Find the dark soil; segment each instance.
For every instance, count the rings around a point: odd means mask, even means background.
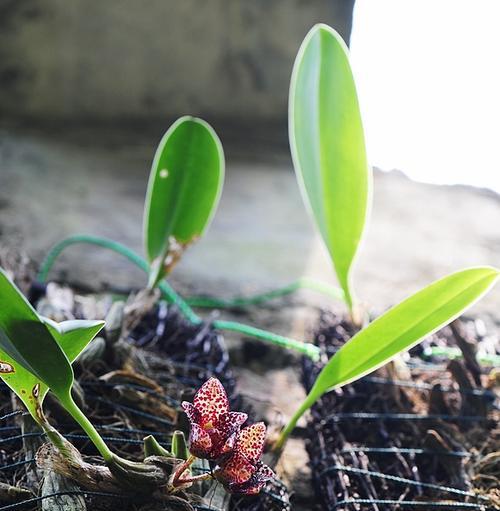
[[[414,350],[406,361],[393,363],[353,384],[327,394],[313,407],[308,429],[308,450],[312,467],[314,485],[319,497],[318,509],[345,511],[362,510],[378,511],[412,509],[499,509],[500,458],[499,411],[495,404],[495,372],[478,366],[472,353],[475,339],[480,343],[486,339],[477,332],[474,322],[455,323],[452,328],[446,328]],[[322,363],[317,364],[305,359],[303,375],[305,387],[309,390],[324,362],[355,333],[349,323],[330,314],[324,314],[315,338],[323,353]],[[465,353],[466,362],[440,360],[436,358],[424,361],[422,357],[426,345],[459,345]]]

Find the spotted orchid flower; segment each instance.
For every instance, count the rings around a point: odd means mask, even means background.
[[[229,402],[224,388],[219,380],[215,378],[209,378],[196,393],[192,403],[183,401],[182,407],[186,413],[190,422],[191,428],[189,439],[189,449],[192,455],[209,460],[216,460],[231,452],[242,424],[247,420],[247,413],[229,411]]]
[[[265,423],[259,422],[241,430],[236,441],[232,453],[214,470],[214,477],[221,482],[229,492],[250,495],[258,494],[267,481],[275,477],[274,472],[266,465],[260,461],[264,446],[266,431]]]

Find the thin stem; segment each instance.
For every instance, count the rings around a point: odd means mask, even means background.
[[[197,475],[199,476],[194,476],[181,479],[179,481],[180,484],[193,483],[198,482],[204,480],[210,479],[213,477],[211,473],[207,472],[208,473]]]
[[[53,427],[46,421],[44,422],[37,422],[42,428],[47,437],[54,446],[56,447],[63,457],[67,458],[72,459],[71,453],[68,453],[68,441]]]
[[[289,421],[286,426],[282,431],[278,439],[273,448],[273,451],[280,452],[283,448],[289,436],[297,424],[297,423],[304,413],[311,407],[315,400],[312,397],[310,393],[297,410]]]
[[[183,479],[182,476],[186,472],[196,459],[196,456],[190,455],[176,470],[172,480],[172,485],[175,487],[179,486],[187,482],[189,478]]]
[[[424,356],[435,356],[444,357],[450,359],[463,358],[463,354],[460,348],[455,347],[443,346],[433,346],[424,349]],[[476,357],[479,363],[486,365],[490,365],[496,367],[500,366],[500,356],[495,354],[482,353],[478,353]]]
[[[274,299],[283,297],[302,289],[309,289],[326,295],[335,300],[345,301],[345,296],[342,289],[308,277],[303,277],[288,285],[274,290],[247,296],[239,296],[227,299],[221,299],[212,297],[196,296],[185,298],[185,301],[191,306],[205,308],[225,308],[242,307],[250,305],[260,305]]]
[[[299,341],[263,330],[236,322],[221,320],[215,320],[212,325],[219,330],[234,331],[246,335],[283,347],[294,350],[307,356],[314,360],[318,360],[320,351],[318,347],[310,343]]]
[[[106,444],[100,435],[88,419],[76,404],[70,394],[66,397],[57,396],[66,410],[82,428],[93,443],[103,458],[105,462],[112,462],[115,456]]]
[[[56,260],[63,251],[68,247],[75,244],[88,244],[105,248],[121,255],[126,258],[141,270],[148,274],[150,269],[149,264],[136,253],[121,243],[101,237],[88,235],[75,235],[67,238],[54,245],[40,265],[40,269],[37,277],[40,282],[45,282]],[[164,279],[158,286],[164,298],[170,303],[175,304],[187,319],[194,324],[200,324],[202,321],[183,299],[178,295],[168,283]]]

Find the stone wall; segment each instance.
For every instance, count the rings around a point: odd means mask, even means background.
[[[0,6],[0,113],[6,116],[46,120],[89,119],[100,120],[165,118],[189,113],[230,120],[249,119],[272,121],[285,119],[289,77],[294,56],[304,35],[313,24],[320,21],[332,24],[347,40],[350,35],[354,0],[22,0],[1,0]]]

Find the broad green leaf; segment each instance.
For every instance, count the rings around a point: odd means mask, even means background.
[[[310,392],[282,432],[275,448],[280,450],[300,418],[324,393],[352,382],[379,368],[400,353],[413,347],[421,340],[452,321],[483,296],[493,285],[500,275],[499,270],[489,267],[477,267],[456,272],[432,283],[389,310],[351,338],[330,360],[319,374]]]
[[[0,371],[0,376],[17,396],[18,395],[34,418],[37,419],[37,407],[42,405],[44,399],[49,389],[42,381],[7,354],[0,348],[0,364],[4,365],[5,372]],[[96,321],[74,320],[57,323],[47,318],[41,318],[47,326],[50,332],[63,350],[69,361],[73,362],[104,325],[103,321]],[[6,336],[0,330],[0,336]],[[15,368],[15,372],[11,372],[11,368]]]
[[[0,268],[0,329],[5,334],[0,340],[0,349],[14,360],[16,365],[21,365],[53,390],[57,394],[62,394],[70,388],[73,381],[73,373],[69,361],[36,312],[26,299],[4,272]]]
[[[340,387],[360,378],[385,364],[400,353],[413,347],[423,338],[438,330],[456,318],[488,291],[500,275],[499,271],[490,267],[477,267],[456,272],[432,283],[389,310],[351,338],[332,358],[320,373],[310,393],[315,400],[328,390]]]
[[[352,309],[354,300],[351,285],[351,269],[365,226],[371,204],[371,171],[367,162],[364,135],[355,85],[349,61],[347,47],[339,35],[331,27],[321,24],[313,27],[304,40],[297,55],[291,79],[289,103],[289,137],[294,166],[304,199],[311,212],[328,250],[340,284],[344,291],[348,305]]]
[[[145,203],[144,222],[144,232],[145,250],[151,266],[150,287],[155,286],[159,280],[169,272],[187,246],[202,235],[213,216],[221,193],[224,175],[224,157],[221,143],[214,130],[203,120],[192,117],[182,117],[171,126],[160,142],[155,155],[150,175]]]
[[[30,337],[41,334],[41,343],[57,356],[67,375],[67,367],[80,353],[104,325],[103,321],[67,321],[58,324],[46,318],[41,318],[0,268],[0,376],[13,391],[18,395],[34,418],[38,418],[38,409],[41,405],[51,382],[56,381],[56,373],[60,369],[51,363],[53,375],[48,375],[44,367],[39,367],[40,363],[48,360],[38,352],[39,348]],[[72,386],[73,376],[70,366],[71,382],[68,388],[57,380],[58,392],[66,392]],[[17,327],[18,323],[36,327],[27,331],[24,326],[21,332]],[[35,353],[30,352],[35,346]],[[61,348],[64,353],[61,358]]]

